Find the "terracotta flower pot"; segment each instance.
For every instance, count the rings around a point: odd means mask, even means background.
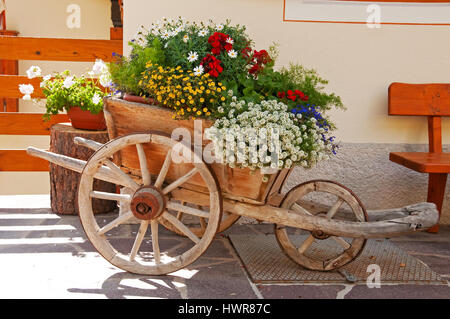
[[[155,105],[158,103],[152,98],[144,98],[144,97],[127,94],[124,94],[123,99],[130,102],[142,103],[146,104]]]
[[[106,130],[106,124],[103,111],[97,114],[94,114],[87,110],[83,110],[79,107],[71,107],[67,112],[73,127],[77,129],[92,130]]]

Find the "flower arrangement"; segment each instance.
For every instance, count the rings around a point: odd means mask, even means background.
[[[180,17],[175,20],[163,18],[146,29],[142,27],[130,44],[132,48],[129,58],[118,57],[117,61],[108,65],[115,89],[126,93],[154,99],[156,103],[174,111],[173,118],[180,119],[208,118],[216,123],[204,133],[214,142],[216,157],[231,167],[238,167],[283,169],[298,165],[307,167],[336,153],[337,146],[331,132],[336,128],[325,112],[333,108],[344,108],[341,100],[336,94],[324,92],[325,86],[328,82],[319,76],[316,71],[297,64],[293,64],[276,70],[275,63],[278,55],[277,46],[273,45],[267,50],[255,50],[253,40],[247,35],[245,26],[234,26],[229,21],[219,24],[190,22]]]
[[[46,99],[45,105],[46,111],[43,117],[48,120],[51,115],[57,114],[63,111],[68,111],[73,107],[78,107],[83,110],[89,111],[93,114],[99,114],[103,109],[103,97],[107,96],[108,92],[107,88],[110,84],[110,80],[107,65],[102,61],[98,59],[93,66],[92,70],[87,73],[87,75],[75,76],[69,71],[57,72],[52,75],[43,76],[40,86]],[[41,105],[41,99],[31,99],[31,95],[34,91],[33,85],[29,84],[20,84],[19,89],[23,95],[23,100],[33,100],[36,104]],[[37,66],[32,66],[27,71],[27,78],[32,79],[41,76],[42,70]],[[100,88],[99,84],[105,88]]]

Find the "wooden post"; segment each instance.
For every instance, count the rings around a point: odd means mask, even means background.
[[[429,176],[428,189],[428,193],[427,202],[431,202],[436,204],[438,212],[440,217],[442,208],[445,192],[447,176],[447,173],[430,173]],[[428,232],[433,233],[437,233],[439,229],[439,224],[436,225],[429,229]]]
[[[81,174],[54,164],[50,164],[51,207],[53,212],[60,214],[78,214],[78,186]],[[69,124],[54,124],[51,129],[50,151],[60,154],[83,160],[88,160],[93,153],[92,149],[78,145],[73,140],[77,136],[103,143],[108,142],[108,135],[106,131],[92,131],[75,129]],[[94,213],[107,213],[117,208],[117,203],[109,200],[93,199],[92,204]],[[116,189],[115,184],[110,183],[98,180],[94,180],[94,189],[103,192],[115,193]]]
[[[18,75],[18,60],[0,60],[0,74],[5,75]],[[0,112],[18,112],[18,108],[19,104],[17,98],[4,98],[0,97]],[[19,32],[8,30],[0,30],[0,36],[17,36]]]

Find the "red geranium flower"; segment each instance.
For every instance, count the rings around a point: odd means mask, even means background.
[[[208,42],[212,47],[212,51],[211,49],[212,54],[216,55],[220,54],[222,50],[226,50],[228,52],[233,49],[232,44],[231,44],[226,41],[231,37],[229,35],[219,32],[215,32],[214,34],[209,37]]]
[[[280,98],[285,98],[286,95],[285,92],[281,91],[279,92],[278,92],[277,96]]]
[[[223,71],[223,67],[220,65],[221,61],[210,54],[208,54],[203,58],[201,63],[199,64],[203,66],[205,72],[209,73],[212,77],[218,77],[221,72]]]

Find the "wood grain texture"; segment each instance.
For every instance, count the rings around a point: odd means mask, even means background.
[[[44,95],[40,86],[40,82],[42,81],[42,77],[38,77],[36,78],[30,79],[26,76],[10,75],[0,75],[0,97],[13,98],[22,98],[23,94],[19,90],[19,84],[32,84],[34,88],[34,93],[30,96],[33,98],[38,98],[45,99],[45,95]],[[105,88],[98,84],[99,89],[105,90]]]
[[[27,154],[27,150],[10,150],[4,149],[0,151],[0,171],[14,171],[18,172],[25,171],[49,171],[49,165],[47,161],[42,159],[33,157]]]
[[[429,174],[428,189],[427,201],[435,204],[439,213],[439,217],[441,214],[442,208],[445,192],[447,178],[447,174],[437,173],[432,173],[434,174]],[[439,224],[436,225],[429,229],[428,232],[434,233],[438,232],[439,228]]]
[[[101,59],[106,62],[114,60],[112,53],[122,54],[122,50],[123,40],[101,40],[79,39],[38,38],[22,37],[0,36],[0,59],[11,60],[32,60],[55,61],[93,62],[97,59]]]
[[[69,119],[66,114],[60,114],[52,116],[49,121],[44,121],[43,114],[37,113],[10,113],[0,112],[0,134],[5,135],[50,135],[50,127],[56,123],[69,122]]]
[[[104,99],[105,113],[110,139],[134,132],[143,132],[153,130],[171,134],[183,129],[190,134],[192,144],[194,140],[194,135],[212,125],[213,121],[202,120],[197,122],[201,127],[195,125],[193,120],[176,120],[172,119],[173,112],[168,109],[156,106],[130,102],[118,99]],[[249,169],[232,168],[218,163],[210,164],[219,182],[222,193],[225,197],[255,203],[264,204],[269,192],[279,173],[271,175],[268,182],[264,183],[262,179],[263,175],[257,170],[253,172]],[[148,161],[148,169],[152,175],[157,175],[163,165],[168,150],[162,146],[153,144],[144,146]],[[121,165],[137,173],[139,169],[139,158],[135,148],[127,148],[120,151]],[[168,181],[173,181],[188,173],[193,167],[191,163],[172,164],[167,176]],[[205,188],[201,176],[195,175],[188,181],[191,189],[204,192]],[[209,141],[203,140],[201,145],[205,146]],[[174,134],[174,138],[178,138],[178,134]]]
[[[427,173],[450,173],[450,153],[437,153],[415,152],[393,152],[389,154],[389,159],[394,162],[409,168],[418,172]]]
[[[450,84],[419,84],[393,83],[389,86],[388,95],[388,107],[389,115],[400,115],[423,116],[450,116]]]
[[[80,178],[80,174],[76,172],[54,164],[50,164],[50,184],[51,206],[53,212],[61,214],[69,214],[78,215],[77,198],[78,185]],[[106,131],[90,131],[74,129],[71,125],[57,124],[51,127],[51,134],[50,151],[83,160],[87,160],[92,155],[93,151],[86,147],[77,145],[74,141],[74,137],[79,136],[102,143],[108,142],[108,136]],[[99,199],[96,198],[91,200],[94,213],[104,213],[109,212],[118,207],[115,201]],[[94,190],[102,192],[115,193],[116,189],[114,184],[98,180],[94,180]]]

